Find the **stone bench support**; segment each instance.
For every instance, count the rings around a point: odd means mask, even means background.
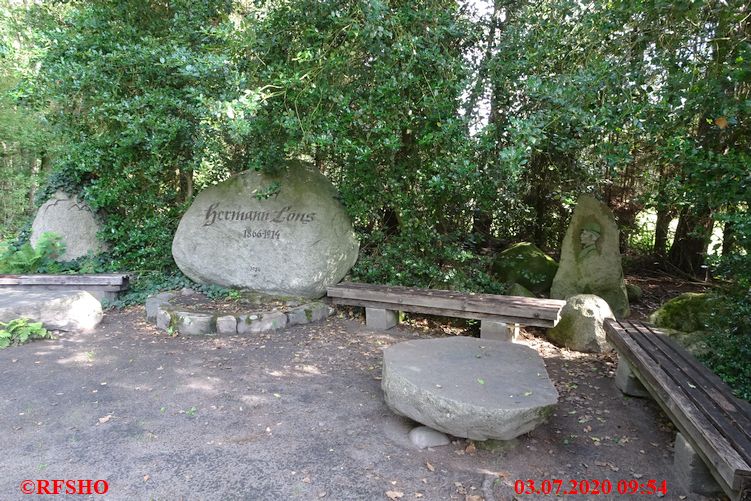
[[[623,394],[630,396],[642,398],[650,397],[649,393],[635,375],[630,365],[625,358],[619,355],[617,368],[615,376],[615,386],[620,389]]]
[[[677,433],[674,448],[674,467],[677,474],[684,486],[688,491],[706,496],[715,496],[722,493],[722,489],[716,481],[700,456],[694,449],[681,433]]]
[[[399,312],[394,310],[389,310],[377,308],[369,308],[365,307],[366,315],[366,324],[367,328],[375,330],[387,330],[397,325],[399,320]]]
[[[502,322],[487,320],[481,320],[481,339],[485,339],[514,342],[518,337],[520,328],[519,324]]]

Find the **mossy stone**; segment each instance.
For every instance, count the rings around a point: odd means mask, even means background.
[[[517,283],[513,283],[507,290],[506,295],[513,296],[528,297],[533,298],[538,297],[534,293],[522,285]]]
[[[702,293],[685,293],[670,300],[664,304],[650,316],[650,322],[658,327],[671,329],[687,333],[707,329],[712,309],[712,299],[708,294]]]
[[[668,328],[661,328],[660,330],[665,333],[692,354],[697,357],[705,354],[709,352],[710,348],[707,342],[708,332],[701,330],[699,330],[688,333]]]
[[[629,303],[638,303],[641,301],[643,293],[641,288],[635,284],[627,283],[626,282],[625,286],[628,299]]]
[[[543,294],[549,290],[558,269],[558,264],[535,245],[528,242],[522,242],[513,245],[500,253],[495,259],[492,266],[492,271],[496,278],[502,282],[519,284],[535,294]]]

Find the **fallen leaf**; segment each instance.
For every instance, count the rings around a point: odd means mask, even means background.
[[[386,491],[385,495],[391,500],[394,501],[402,498],[403,496],[403,492],[397,491]]]
[[[474,443],[475,442],[470,442],[465,449],[465,452],[471,455],[475,454],[477,449]]]
[[[485,383],[485,381],[483,379],[479,378],[477,378],[477,382],[482,385],[486,384]]]
[[[99,418],[98,421],[102,424],[108,422],[112,417],[112,415],[107,415]]]
[[[426,467],[429,471],[434,472],[435,470],[435,468],[430,462],[426,461]]]
[[[725,129],[728,125],[728,121],[725,116],[720,116],[714,120],[715,125],[716,125],[721,129]]]
[[[144,482],[145,482],[149,480],[150,478],[151,477],[147,474],[146,476],[145,474],[143,478]]]
[[[311,481],[310,477],[307,476],[302,479],[302,482],[307,483],[311,483]]]

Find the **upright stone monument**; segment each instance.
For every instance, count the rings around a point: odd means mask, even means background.
[[[274,176],[248,170],[201,192],[181,220],[173,241],[172,252],[177,265],[185,274],[196,282],[256,290],[268,294],[319,297],[325,294],[326,287],[339,282],[357,260],[359,244],[355,237],[351,222],[338,200],[335,187],[317,170],[302,162],[290,162],[282,174]],[[260,196],[277,183],[279,191],[270,197]]]
[[[577,294],[594,294],[604,299],[608,304],[617,318],[627,317],[629,313],[629,306],[622,268],[619,246],[619,233],[612,211],[604,204],[589,195],[583,195],[579,198],[563,242],[559,267],[552,284],[550,297],[557,299],[566,299]]]
[[[45,232],[52,232],[61,236],[65,246],[65,252],[59,259],[63,261],[70,261],[86,255],[90,252],[96,254],[105,250],[105,246],[96,238],[100,227],[88,205],[62,191],[57,191],[52,198],[43,204],[38,211],[32,224],[32,229],[30,240],[32,246],[36,246],[39,239]]]

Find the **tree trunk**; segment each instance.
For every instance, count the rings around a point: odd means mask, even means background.
[[[732,254],[736,249],[737,238],[736,237],[736,232],[734,224],[730,221],[726,221],[723,227],[723,238],[722,247],[721,251],[723,256],[727,256]]]
[[[711,211],[707,205],[695,208],[685,207],[681,210],[674,240],[668,255],[668,261],[674,266],[684,272],[696,277],[700,277],[704,275],[702,267],[704,263],[711,233],[712,223]]]
[[[193,170],[189,168],[184,169],[180,169],[178,178],[178,182],[179,196],[178,198],[179,202],[186,202],[191,200],[193,196]]]
[[[398,215],[396,211],[390,207],[386,207],[382,213],[381,224],[384,232],[387,236],[391,236],[399,234],[399,219]]]
[[[655,232],[653,248],[653,255],[660,257],[665,257],[668,246],[668,235],[670,223],[674,216],[674,211],[673,211],[666,207],[658,208],[655,228]]]
[[[493,219],[490,211],[477,208],[473,212],[473,219],[472,234],[475,240],[475,244],[478,249],[488,247],[491,241],[491,232]]]

